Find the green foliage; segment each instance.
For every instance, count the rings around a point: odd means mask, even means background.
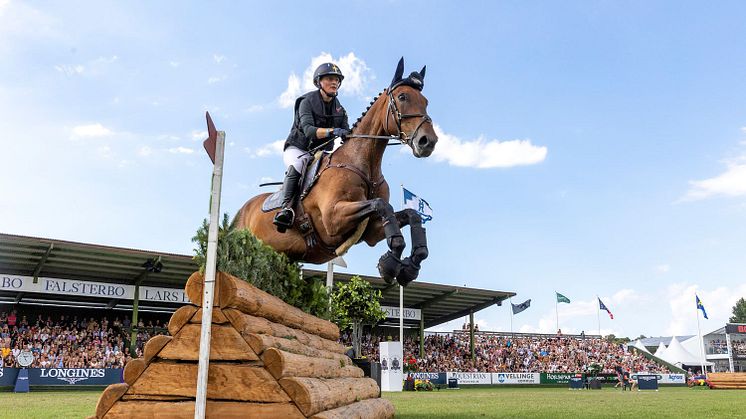
[[[368,282],[363,280],[358,276],[353,276],[348,283],[338,283],[333,291],[331,300],[332,312],[332,317],[337,323],[341,329],[345,329],[357,323],[364,324],[374,324],[380,320],[385,318],[385,313],[381,308],[380,302],[381,298],[381,294],[380,290],[375,290]]]
[[[732,310],[733,316],[729,318],[729,322],[734,323],[746,323],[746,300],[742,297],[737,301]]]
[[[240,278],[298,308],[317,317],[329,319],[328,296],[325,285],[321,281],[314,279],[307,281],[302,278],[300,265],[289,260],[286,255],[277,252],[253,236],[248,230],[231,229],[228,215],[225,213],[218,233],[217,264],[218,270]],[[199,265],[203,272],[206,262],[209,221],[205,220],[192,240],[197,246],[194,259]]]

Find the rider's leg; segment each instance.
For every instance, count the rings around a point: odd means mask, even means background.
[[[279,232],[284,233],[286,229],[291,228],[294,221],[294,213],[293,209],[295,200],[298,190],[300,177],[305,164],[309,157],[306,152],[296,147],[290,146],[283,151],[283,161],[288,168],[283,185],[283,208],[276,215],[273,222],[276,225]]]
[[[298,172],[294,166],[289,166],[287,170],[283,186],[283,196],[282,209],[275,215],[273,223],[276,225],[279,232],[284,233],[287,229],[292,227],[295,215],[293,208],[296,195],[299,188],[300,173]]]

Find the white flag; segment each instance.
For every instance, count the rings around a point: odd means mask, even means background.
[[[432,220],[432,216],[433,212],[429,204],[423,199],[414,194],[408,190],[402,186],[403,194],[403,204],[404,208],[414,209],[421,217],[424,225],[428,221]]]

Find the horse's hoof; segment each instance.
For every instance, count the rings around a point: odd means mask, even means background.
[[[389,251],[380,257],[378,264],[378,268],[381,278],[389,284],[393,283],[399,274],[401,267],[401,261],[397,258]]]
[[[397,281],[401,286],[406,287],[409,283],[413,281],[418,277],[419,273],[420,267],[413,264],[408,256],[402,262],[402,266],[399,273],[396,278]]]

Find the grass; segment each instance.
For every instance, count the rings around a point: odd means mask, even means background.
[[[721,418],[744,417],[743,401],[746,392],[737,390],[723,390],[691,389],[683,387],[663,387],[657,392],[625,392],[608,388],[598,391],[571,391],[565,388],[471,388],[425,392],[385,393],[383,397],[392,401],[396,408],[396,418],[529,418],[626,417],[635,418],[714,417]],[[24,394],[0,392],[0,418],[82,418],[93,415],[100,391],[34,391]]]

